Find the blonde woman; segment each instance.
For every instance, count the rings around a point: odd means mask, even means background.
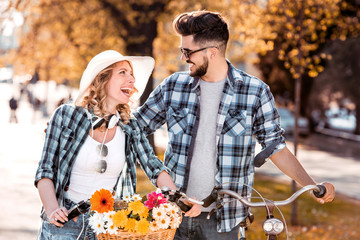
[[[161,160],[156,157],[145,136],[141,131],[136,120],[131,117],[129,104],[131,96],[138,91],[134,84],[139,81],[138,88],[143,89],[154,67],[154,60],[150,57],[138,57],[124,56],[114,50],[107,50],[95,56],[89,63],[81,78],[79,93],[74,105],[66,104],[57,108],[49,123],[46,134],[42,157],[39,163],[35,179],[35,185],[38,189],[43,206],[42,223],[38,239],[97,239],[88,225],[88,214],[81,214],[77,221],[67,220],[68,210],[79,201],[89,199],[94,192],[102,188],[115,192],[120,197],[126,194],[134,194],[136,189],[136,159],[139,159],[140,165],[154,185],[161,187],[165,185],[171,188],[177,189]]]

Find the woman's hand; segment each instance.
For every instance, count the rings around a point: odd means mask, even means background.
[[[69,220],[68,219],[67,216],[68,216],[68,212],[66,208],[65,207],[61,207],[61,208],[56,209],[52,211],[50,215],[48,216],[49,222],[53,224],[58,227],[62,227],[64,225],[56,221],[62,221],[60,222],[64,223]]]

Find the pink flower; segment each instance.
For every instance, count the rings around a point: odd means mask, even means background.
[[[152,192],[147,195],[147,201],[144,202],[145,206],[150,210],[162,204],[167,203],[166,197],[165,199],[162,193],[160,193]]]

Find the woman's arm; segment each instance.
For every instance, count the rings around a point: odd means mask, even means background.
[[[177,188],[170,175],[165,171],[164,171],[159,174],[159,175],[156,182],[158,187],[161,188],[164,186],[166,186],[172,189],[176,190]],[[191,217],[195,217],[199,215],[201,212],[201,205],[197,204],[194,204],[190,202],[186,202],[186,204],[191,205],[192,205],[192,207],[189,211],[185,213],[185,216]]]
[[[62,221],[63,222],[68,221],[67,217],[68,213],[67,209],[64,207],[59,208],[59,205],[57,201],[56,196],[54,184],[52,180],[47,178],[42,178],[44,179],[39,180],[37,184],[38,191],[45,211],[50,223],[60,227],[64,225],[59,223],[55,219]]]
[[[165,186],[171,189],[176,190],[177,188],[171,177],[166,171],[162,171],[159,175],[156,181],[157,186],[160,188],[164,187]]]

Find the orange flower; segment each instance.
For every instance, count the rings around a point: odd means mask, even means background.
[[[144,219],[140,219],[142,220],[136,222],[136,224],[135,228],[136,232],[141,234],[145,234],[149,231],[150,225],[150,224],[147,220],[143,218]]]
[[[131,232],[135,232],[136,220],[132,218],[129,218],[124,229],[126,231]]]
[[[136,214],[143,215],[147,213],[143,213],[146,211],[146,207],[144,205],[141,201],[137,201],[133,202],[130,202],[128,205],[128,210],[132,211],[133,215],[138,215]]]
[[[116,227],[123,228],[126,226],[128,220],[127,213],[125,210],[121,210],[119,211],[118,211],[114,214],[113,219],[113,223]]]
[[[149,215],[149,209],[148,208],[144,206],[143,212],[139,213],[139,216],[142,218],[147,218]]]
[[[103,212],[113,211],[114,201],[113,197],[110,191],[105,189],[101,189],[100,191],[96,191],[92,196],[90,200],[91,204],[91,210],[96,211],[99,213],[105,213]]]

